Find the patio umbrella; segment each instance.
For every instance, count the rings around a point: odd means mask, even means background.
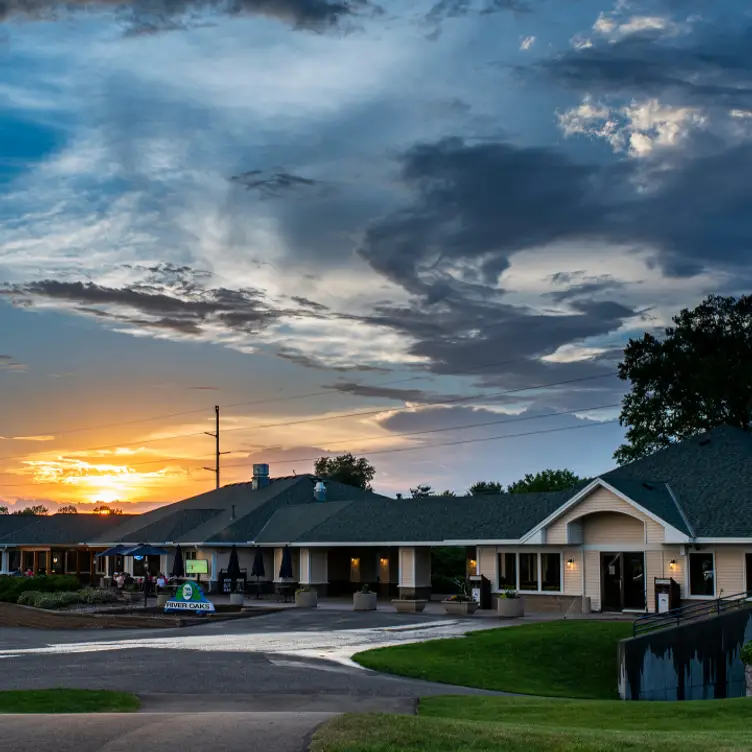
[[[237,547],[234,544],[231,549],[227,570],[227,577],[231,582],[231,592],[235,591],[236,584],[241,575],[241,572],[238,557]]]
[[[282,559],[279,574],[279,579],[293,579],[294,575],[293,574],[292,559],[290,549],[286,546],[283,550]]]
[[[120,552],[121,555],[126,556],[142,557],[151,556],[159,556],[168,555],[169,552],[165,549],[143,544],[128,548]]]
[[[261,599],[260,588],[260,577],[265,576],[265,570],[262,552],[260,548],[257,548],[252,567],[251,576],[255,576],[257,580],[256,599]]]
[[[181,546],[178,544],[175,551],[175,556],[171,576],[177,578],[181,578],[185,577],[185,571]]]
[[[108,557],[112,556],[121,555],[123,551],[127,550],[127,547],[122,545],[117,545],[104,551],[97,553],[96,556],[97,558],[104,557]]]

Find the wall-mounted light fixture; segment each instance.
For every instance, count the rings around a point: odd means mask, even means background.
[[[573,558],[569,558],[566,563],[568,568],[571,569],[574,567],[575,563],[574,559]]]
[[[384,557],[381,557],[380,560],[381,565],[383,566],[387,566],[389,562],[388,558]]]
[[[354,567],[358,567],[360,564],[360,558],[358,557],[352,557],[351,560],[351,566]]]
[[[669,568],[672,572],[673,571],[676,569],[677,563],[675,559],[671,559],[669,563]]]
[[[468,562],[469,570],[474,571],[472,572],[477,572],[477,560],[475,559],[469,559]]]

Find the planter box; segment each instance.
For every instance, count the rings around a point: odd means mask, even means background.
[[[497,612],[499,617],[504,618],[521,618],[524,614],[524,600],[518,597],[516,598],[497,598]]]
[[[317,608],[317,591],[313,590],[314,591],[295,592],[295,603],[298,608]]]
[[[128,603],[138,603],[144,601],[144,596],[143,592],[122,591],[122,596],[124,601]]]
[[[468,616],[474,614],[480,604],[476,601],[455,601],[443,600],[442,603],[444,606],[446,613],[457,616]]]
[[[427,605],[428,601],[424,599],[416,599],[412,600],[400,599],[396,599],[391,601],[398,613],[419,613],[423,611]]]
[[[157,607],[163,608],[171,596],[169,593],[162,592],[157,595]]]
[[[745,683],[746,697],[752,697],[752,665],[745,665]]]
[[[244,593],[230,593],[230,605],[241,606],[244,604]]]
[[[353,610],[358,611],[369,611],[376,610],[377,606],[377,593],[366,593],[356,592],[353,596]]]

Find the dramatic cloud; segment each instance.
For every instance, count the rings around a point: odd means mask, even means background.
[[[130,21],[131,33],[146,33],[164,30],[178,29],[196,23],[200,14],[254,15],[267,17],[281,21],[295,28],[321,31],[337,26],[342,20],[369,8],[367,1],[341,2],[334,0],[161,0],[143,3],[138,0],[100,0],[93,2],[82,0],[64,3],[53,0],[6,0],[0,7],[0,21],[17,18],[46,19],[59,17],[66,12],[114,8]]]
[[[279,197],[286,193],[302,189],[310,189],[321,185],[318,181],[284,172],[269,172],[261,170],[253,170],[232,177],[231,181],[240,185],[249,190],[255,190],[263,197]]]
[[[452,402],[463,398],[456,395],[441,395],[419,389],[401,388],[394,388],[386,386],[370,385],[364,385],[353,383],[337,383],[339,384],[326,385],[325,388],[334,390],[343,393],[357,396],[393,400],[408,403],[430,403],[435,404],[447,401]]]

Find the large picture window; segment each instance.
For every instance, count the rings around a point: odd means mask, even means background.
[[[519,556],[519,589],[523,591],[539,591],[538,568],[538,554],[534,553],[521,553]]]
[[[689,553],[689,594],[692,596],[715,596],[715,582],[714,559],[713,553]]]
[[[516,574],[516,553],[503,553],[498,555],[499,589],[517,589]]]
[[[561,592],[561,557],[559,553],[542,553],[541,558],[542,586],[542,591],[555,592]]]

